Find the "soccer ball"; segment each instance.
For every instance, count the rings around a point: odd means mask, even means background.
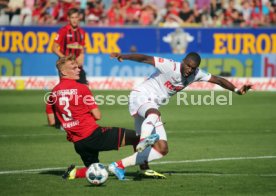
[[[107,170],[106,170],[104,165],[100,163],[95,163],[90,165],[86,172],[86,177],[89,182],[94,185],[102,185],[108,178],[108,174]]]

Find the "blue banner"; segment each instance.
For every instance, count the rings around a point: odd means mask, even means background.
[[[176,29],[172,28],[121,28],[83,27],[86,32],[85,38],[86,46],[85,63],[84,67],[88,76],[115,76],[124,77],[147,76],[154,71],[154,68],[148,65],[127,61],[121,63],[110,59],[108,54],[112,52],[125,53],[134,52],[159,56],[176,60],[180,62],[187,52],[194,51],[199,52],[202,57],[201,67],[214,75],[218,75],[224,72],[237,77],[276,77],[276,63],[275,59],[276,49],[276,28],[270,28],[251,29],[247,28],[218,28],[180,28]],[[16,27],[9,26],[5,27],[1,27],[0,36],[0,76],[53,76],[57,75],[55,64],[57,56],[53,54],[51,49],[59,27]]]
[[[33,54],[29,55],[23,54],[1,54],[0,52],[0,76],[54,76],[58,75],[55,64],[57,60],[58,59],[56,55],[50,54]]]
[[[269,72],[270,67],[273,67],[275,59],[273,55],[264,57],[263,59],[261,55],[223,55],[201,54],[202,60],[200,66],[203,69],[215,75],[220,75],[222,72],[231,74],[232,76],[243,77],[256,77],[269,76],[264,74]],[[0,76],[57,76],[57,71],[55,65],[57,59],[56,55],[50,54],[34,54],[30,55],[22,54],[12,54],[6,53],[4,54],[0,54]],[[108,76],[125,77],[148,76],[153,73],[155,68],[150,65],[129,61],[118,62],[116,59],[112,59],[106,54],[100,54],[96,55],[86,55],[85,58],[84,68],[88,76]],[[149,55],[172,59],[181,62],[185,55],[162,54],[150,53],[147,55]],[[260,66],[266,62],[269,66]],[[264,71],[265,68],[269,71]]]

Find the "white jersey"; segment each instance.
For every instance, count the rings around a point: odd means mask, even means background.
[[[181,62],[176,62],[172,60],[158,57],[154,57],[155,66],[158,70],[153,74],[145,81],[133,90],[143,92],[156,98],[161,102],[165,99],[169,98],[186,87],[190,84],[197,81],[207,81],[211,78],[211,74],[206,72],[199,68],[195,72],[195,73],[187,77],[181,75]]]

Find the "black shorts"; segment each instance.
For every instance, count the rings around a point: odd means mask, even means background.
[[[76,81],[78,82],[82,84],[83,84],[87,85],[88,83],[86,76],[86,74],[83,68],[81,68],[80,73],[80,79]]]
[[[98,158],[100,150],[101,151],[118,150],[121,145],[123,137],[125,133],[125,129],[123,128],[111,127],[98,127],[91,135],[84,139],[74,143],[75,151],[80,155],[83,162],[86,167],[90,166],[93,163],[97,163],[99,162],[99,158]]]

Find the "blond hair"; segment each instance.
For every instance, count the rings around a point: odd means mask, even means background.
[[[70,55],[59,58],[56,63],[56,66],[59,71],[61,71],[66,62],[71,61],[75,61],[76,59],[75,55],[70,54]]]

